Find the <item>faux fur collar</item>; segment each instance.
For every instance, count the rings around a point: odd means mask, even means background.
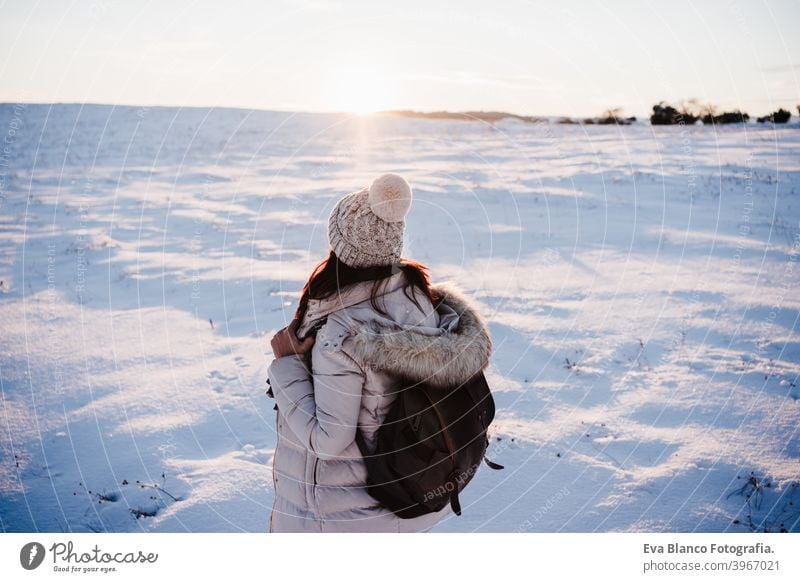
[[[486,324],[472,301],[456,288],[445,284],[433,285],[433,290],[440,296],[444,296],[443,303],[451,307],[459,316],[457,325],[450,331],[444,328],[406,328],[394,325],[389,326],[375,321],[369,323],[353,336],[353,353],[362,360],[369,363],[372,369],[384,370],[414,382],[425,382],[429,385],[443,388],[461,385],[472,376],[487,367],[492,351],[492,341]]]

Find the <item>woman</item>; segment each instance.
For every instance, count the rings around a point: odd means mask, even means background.
[[[469,300],[452,287],[431,284],[424,266],[401,258],[406,213],[410,208],[412,196],[408,183],[400,176],[387,174],[376,179],[369,188],[351,193],[340,200],[330,215],[328,232],[331,249],[329,257],[317,266],[303,290],[293,323],[273,336],[271,343],[275,359],[268,368],[268,380],[277,405],[277,442],[273,465],[275,499],[270,520],[271,532],[415,532],[428,530],[450,511],[449,506],[440,511],[409,519],[399,518],[371,497],[365,489],[367,475],[363,458],[355,439],[357,430],[362,432],[368,451],[374,450],[376,432],[391,405],[394,393],[409,381],[424,381],[439,386],[458,385],[488,365],[492,344],[486,325]]]

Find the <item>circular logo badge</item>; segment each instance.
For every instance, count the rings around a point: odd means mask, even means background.
[[[45,549],[43,545],[37,542],[31,542],[24,545],[20,552],[20,562],[23,568],[27,570],[33,570],[40,566],[45,557]]]

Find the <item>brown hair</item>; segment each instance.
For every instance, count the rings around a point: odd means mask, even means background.
[[[408,293],[409,286],[418,289],[435,305],[440,298],[433,292],[426,266],[415,261],[403,259],[396,263],[384,266],[355,268],[347,265],[340,260],[332,249],[328,257],[317,265],[302,290],[298,307],[294,318],[302,321],[306,312],[309,299],[325,299],[353,284],[366,281],[373,281],[370,298],[373,308],[380,313],[387,314],[377,303],[381,287],[387,278],[401,271],[405,273],[408,283],[403,292],[421,309],[419,304],[413,293]]]

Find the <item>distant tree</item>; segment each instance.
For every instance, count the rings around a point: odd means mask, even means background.
[[[699,112],[702,107],[697,99],[692,98],[687,102],[681,102],[679,110],[680,114],[683,118],[685,124],[695,124],[700,117]],[[709,104],[705,107],[714,107]]]
[[[739,109],[731,112],[724,112],[720,114],[707,113],[701,117],[703,124],[712,125],[720,124],[743,123],[749,120],[750,116],[746,113],[742,112]]]
[[[768,115],[757,119],[758,123],[763,123],[767,122],[775,124],[783,124],[788,122],[791,117],[791,113],[788,111],[781,108],[779,110]]]
[[[688,125],[692,125],[696,123],[698,118],[689,108],[683,105],[680,111],[662,101],[653,106],[653,113],[650,118],[652,125],[678,125],[682,123]]]
[[[622,117],[623,109],[619,107],[608,109],[602,113],[600,117],[592,120],[591,123],[595,123],[603,125],[629,125],[637,119],[634,117],[626,117],[628,118]]]
[[[714,104],[710,103],[706,103],[699,107],[699,117],[711,116],[713,119],[713,116],[717,115],[718,109]]]

